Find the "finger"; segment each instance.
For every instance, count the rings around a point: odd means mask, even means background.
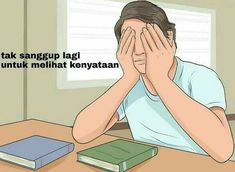
[[[140,36],[143,47],[145,51],[146,55],[150,53],[148,52],[151,52],[151,50],[149,46],[143,33],[141,33]]]
[[[123,37],[126,30],[127,29],[123,29],[121,32],[121,36],[119,41],[119,45]]]
[[[121,52],[121,48],[120,48],[123,37],[125,33],[126,29],[123,29],[121,33],[121,36],[119,40],[118,45],[117,52]]]
[[[135,36],[132,36],[130,44],[126,54],[131,55],[133,54],[135,44],[135,40],[136,40]]]
[[[167,40],[167,39],[164,35],[162,31],[157,24],[154,24],[154,29],[159,37],[161,41],[165,48],[169,49],[171,47],[168,41]]]
[[[122,50],[127,40],[131,33],[132,30],[129,26],[124,33],[123,37],[120,43],[120,46],[119,47],[122,52]]]
[[[150,49],[153,51],[156,47],[156,46],[149,32],[146,28],[143,28],[143,33],[146,39],[148,44],[149,44]]]
[[[118,51],[122,50],[121,49],[121,46],[123,45],[121,45],[123,37],[124,36],[127,29],[128,28],[124,29],[123,29],[121,33],[121,37],[118,44]]]
[[[133,35],[134,37],[134,33],[133,30],[127,39],[124,46],[123,47],[121,51],[121,53],[122,53],[126,54],[128,49],[129,49],[130,44],[132,40]]]
[[[150,34],[154,41],[157,48],[159,49],[163,49],[164,47],[164,46],[161,41],[158,35],[154,29],[152,25],[148,24],[147,23],[147,28]]]

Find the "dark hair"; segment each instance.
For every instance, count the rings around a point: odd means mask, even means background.
[[[129,3],[123,8],[120,18],[117,22],[114,29],[115,31],[115,35],[118,41],[120,40],[121,34],[121,28],[125,20],[130,19],[138,19],[146,23],[152,23],[157,24],[162,31],[166,38],[167,36],[167,39],[169,35],[168,35],[167,31],[172,31],[173,33],[173,39],[175,42],[176,34],[175,23],[170,23],[166,14],[164,10],[156,5],[148,1],[134,1]]]

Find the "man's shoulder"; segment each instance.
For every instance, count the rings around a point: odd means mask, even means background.
[[[197,76],[202,77],[217,76],[216,72],[212,69],[206,66],[199,64],[187,61],[185,61],[181,60],[183,65],[183,72],[184,76],[186,76],[190,78]]]

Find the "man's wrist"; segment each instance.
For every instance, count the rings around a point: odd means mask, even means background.
[[[123,80],[127,80],[133,82],[137,82],[139,79],[139,75],[138,75],[124,74],[122,77]]]
[[[139,80],[139,76],[124,75],[121,77],[121,79],[124,83],[130,85],[128,84],[132,85],[137,84],[135,83]]]
[[[166,86],[170,84],[172,81],[168,76],[163,76],[161,77],[160,77],[156,79],[152,79],[152,81],[151,81],[154,87],[157,92],[161,91],[161,90],[166,88]]]

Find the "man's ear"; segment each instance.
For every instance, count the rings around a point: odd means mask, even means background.
[[[173,31],[167,31],[168,35],[168,38],[167,39],[170,45],[172,46],[174,41],[173,40]]]

